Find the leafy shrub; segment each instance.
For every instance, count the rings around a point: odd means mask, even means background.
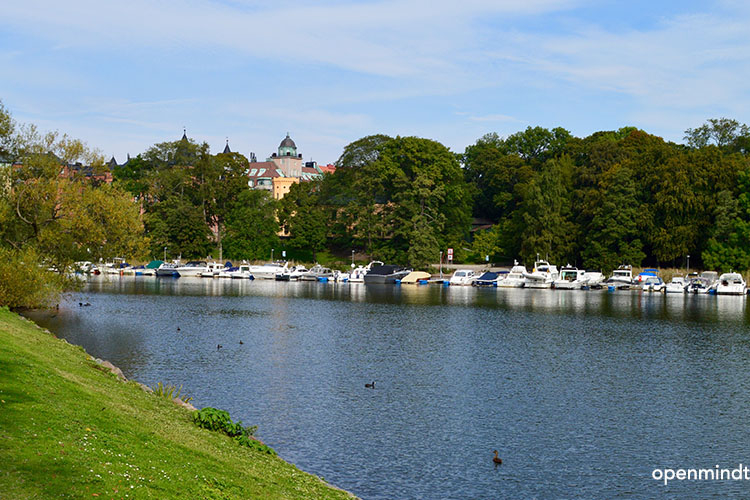
[[[0,306],[7,306],[12,309],[37,308],[50,306],[58,300],[61,292],[67,284],[64,277],[57,273],[48,271],[41,261],[37,253],[31,249],[19,251],[0,247]]]
[[[181,395],[182,385],[178,388],[173,385],[165,385],[160,382],[159,381],[157,385],[154,389],[154,393],[171,401],[175,398],[180,398],[183,402],[188,403],[194,399],[191,397]]]
[[[249,447],[255,450],[274,455],[276,454],[274,450],[252,436],[257,429],[257,426],[244,427],[241,421],[233,422],[228,412],[214,408],[207,407],[200,410],[196,410],[193,415],[194,423],[200,427],[213,431],[221,432],[232,438],[241,445]]]

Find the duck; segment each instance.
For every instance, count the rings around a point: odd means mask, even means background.
[[[177,331],[181,331],[180,327],[177,327],[176,331],[177,329]]]
[[[240,345],[243,345],[244,343],[241,339],[239,342]]]
[[[373,383],[367,383],[365,384],[365,388],[370,388],[374,389],[375,387],[375,381],[371,382]]]
[[[502,459],[498,457],[498,452],[497,450],[493,450],[494,455],[493,459],[492,459],[494,463],[498,465],[501,464],[502,464]]]
[[[217,347],[217,351],[221,349],[223,346],[220,344],[218,344]]]

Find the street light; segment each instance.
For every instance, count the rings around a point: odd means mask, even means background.
[[[442,259],[443,251],[440,251],[439,254],[440,254],[439,261],[440,277],[442,280]]]
[[[351,268],[353,269],[355,268],[354,259],[355,250],[353,248],[352,250],[352,259]]]
[[[689,264],[690,256],[688,253],[687,258],[687,274],[689,274]]]
[[[165,246],[164,249],[164,260],[166,263],[166,256],[167,246]]]
[[[273,262],[274,249],[272,247],[271,254],[271,262]]]

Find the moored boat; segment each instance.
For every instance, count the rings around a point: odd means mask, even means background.
[[[472,285],[473,282],[479,275],[472,270],[468,269],[459,269],[454,272],[449,281],[451,286],[465,286]]]
[[[351,271],[348,282],[353,283],[364,283],[364,277],[372,268],[376,266],[381,266],[385,264],[380,261],[372,261],[366,266],[359,266]]]
[[[527,271],[525,267],[520,265],[516,261],[513,266],[508,273],[503,279],[498,282],[498,287],[509,288],[520,288],[524,286],[525,282],[525,278],[524,276]]]
[[[666,284],[664,288],[665,293],[670,294],[683,294],[686,292],[686,288],[687,284],[684,277],[680,276],[674,276],[669,283]]]
[[[473,281],[472,286],[481,287],[497,287],[499,282],[502,278],[499,272],[486,271],[482,275],[478,277]]]
[[[397,265],[383,265],[375,265],[364,275],[363,279],[365,284],[391,284],[401,279],[412,271]]]
[[[524,273],[524,287],[529,288],[551,288],[554,281],[559,278],[559,273],[557,267],[544,260],[537,260],[532,271]]]
[[[190,261],[183,265],[178,265],[176,269],[180,277],[199,277],[202,272],[208,271],[208,265],[206,261]]]
[[[587,282],[585,277],[586,271],[569,265],[563,267],[560,271],[559,278],[553,281],[553,287],[557,290],[566,290],[581,289]]]
[[[431,276],[430,274],[422,271],[413,271],[400,280],[401,284],[417,284],[421,282],[427,283],[430,280]]]
[[[173,263],[164,262],[156,269],[155,274],[158,277],[181,277],[177,269],[177,265]]]
[[[723,273],[719,278],[715,289],[717,295],[746,295],[746,282],[740,274],[735,272]]]

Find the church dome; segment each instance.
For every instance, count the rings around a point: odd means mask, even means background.
[[[294,141],[290,138],[289,134],[287,133],[286,137],[282,140],[279,146],[279,148],[295,148],[296,150],[296,145]]]

